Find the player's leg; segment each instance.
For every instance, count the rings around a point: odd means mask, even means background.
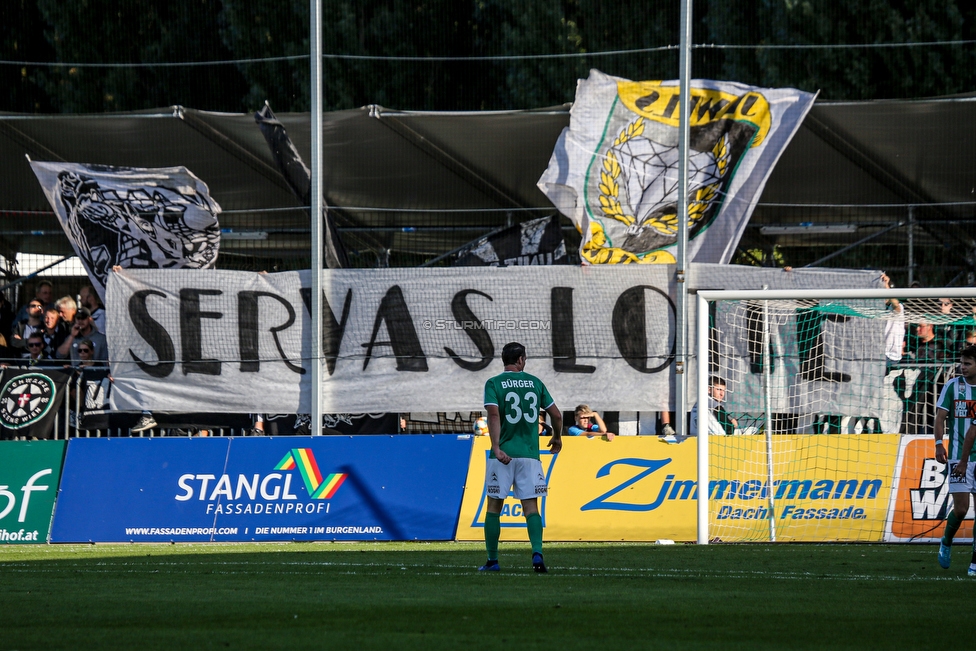
[[[543,573],[547,572],[542,553],[543,541],[543,525],[541,516],[538,505],[538,498],[531,498],[521,500],[522,507],[532,551],[532,558],[533,568],[536,572]]]
[[[967,469],[966,478],[970,490],[974,500],[976,500],[976,464],[970,462]],[[972,577],[976,577],[976,533],[973,534],[973,548],[970,565],[968,569],[968,576]],[[967,511],[968,509],[968,498],[967,500]]]
[[[973,539],[973,546],[970,567],[969,565],[968,572],[968,577],[976,577],[976,534],[974,534]],[[976,499],[976,491],[973,491],[973,499]]]
[[[968,512],[970,500],[969,487],[965,478],[954,477],[950,471],[948,480],[950,493],[952,498],[953,507],[948,515],[944,532],[940,545],[938,560],[940,566],[947,569],[950,565],[951,555],[951,547],[953,539]],[[950,461],[947,467],[952,468],[957,461]]]
[[[487,501],[484,530],[487,555],[487,563],[478,569],[485,571],[499,571],[498,556],[498,550],[500,535],[500,515],[505,499],[509,492],[512,485],[513,469],[510,464],[503,464],[496,459],[487,459],[485,481]]]
[[[542,521],[538,505],[538,498],[521,499],[523,514],[526,520],[527,528],[531,546],[533,553],[542,553],[543,533]]]
[[[505,500],[490,498],[488,500],[484,529],[485,533],[485,542],[487,554],[487,561],[485,565],[479,568],[482,571],[496,571],[500,569],[498,562],[498,551],[500,535],[500,513]]]
[[[538,501],[539,497],[544,497],[547,493],[547,487],[541,462],[537,459],[522,458],[513,460],[512,465],[517,465],[514,476],[514,496],[521,501],[533,555],[532,559],[533,567],[536,572],[547,572],[542,555],[543,535],[543,526]]]

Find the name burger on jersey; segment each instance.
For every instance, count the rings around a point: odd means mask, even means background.
[[[502,380],[500,383],[501,388],[535,388],[535,384],[532,380],[520,379],[510,379],[506,380]]]
[[[245,475],[182,474],[176,482],[181,492],[174,496],[177,501],[187,502],[195,499],[206,503],[205,514],[247,515],[252,514],[328,514],[330,509],[330,501],[347,477],[345,473],[332,473],[323,479],[311,449],[292,449],[274,468],[274,473]],[[304,481],[305,495],[301,497],[292,486],[294,474],[288,470],[298,470]]]

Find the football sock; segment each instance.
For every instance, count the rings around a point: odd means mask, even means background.
[[[533,553],[542,553],[543,539],[543,528],[541,515],[537,513],[526,515],[526,523],[530,542]]]
[[[485,541],[488,560],[498,560],[498,546],[500,534],[500,514],[488,512],[485,517]]]
[[[947,546],[952,544],[953,538],[960,527],[961,521],[956,515],[954,510],[948,514],[944,535],[941,542]]]

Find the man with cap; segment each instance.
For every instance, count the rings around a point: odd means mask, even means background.
[[[80,307],[76,314],[68,336],[57,350],[57,356],[61,359],[71,358],[72,365],[76,365],[80,360],[77,348],[82,340],[91,340],[94,347],[93,359],[97,361],[108,361],[107,344],[105,335],[99,331],[92,320],[90,311],[84,307]]]

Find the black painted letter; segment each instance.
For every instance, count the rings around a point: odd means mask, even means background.
[[[553,360],[553,367],[556,372],[571,373],[594,373],[595,366],[576,364],[576,356],[573,305],[573,287],[552,287],[551,292],[552,348]]]
[[[476,294],[484,297],[491,301],[491,296],[477,290],[468,289],[459,292],[452,298],[452,312],[457,324],[463,326],[464,331],[472,340],[482,357],[478,362],[469,362],[462,359],[452,349],[445,347],[444,349],[461,368],[471,371],[478,371],[487,367],[491,362],[494,356],[494,348],[492,340],[482,326],[481,322],[466,303],[466,297],[470,294]]]
[[[670,297],[664,291],[652,286],[634,286],[623,292],[618,298],[613,309],[612,322],[612,329],[617,346],[624,360],[633,368],[642,373],[657,373],[669,366],[675,356],[675,344],[673,340],[670,353],[660,365],[653,367],[648,366],[645,313],[645,288],[656,292],[666,299],[672,313],[676,313],[676,308]],[[660,317],[669,320],[669,315],[665,314]]]
[[[367,349],[363,367],[364,372],[371,358],[375,346],[391,346],[396,357],[397,371],[427,372],[428,368],[426,357],[423,351],[400,286],[393,285],[387,292],[380,304],[376,316],[370,342],[361,345]],[[380,326],[384,321],[391,341],[377,342],[376,337]]]
[[[141,290],[134,293],[128,301],[128,308],[130,320],[140,335],[156,353],[159,363],[151,364],[143,361],[129,349],[129,354],[135,361],[140,369],[152,377],[163,378],[171,374],[175,366],[175,348],[171,338],[165,328],[150,315],[146,306],[146,298],[151,295],[165,298],[166,294],[153,290]]]
[[[302,367],[293,363],[286,357],[279,339],[278,333],[292,326],[296,319],[295,311],[291,304],[284,298],[274,293],[258,291],[243,291],[238,294],[238,322],[240,357],[240,372],[259,372],[260,368],[259,349],[259,297],[267,297],[276,300],[286,308],[288,315],[287,322],[269,329],[278,352],[281,359],[289,369],[299,374],[305,374],[306,370]]]
[[[352,288],[347,290],[341,316],[341,321],[337,321],[326,296],[323,294],[322,348],[330,377],[334,372],[352,300]],[[311,314],[311,288],[301,288],[300,292],[307,310]]]
[[[221,375],[221,363],[218,359],[202,359],[202,319],[219,319],[223,317],[223,313],[215,312],[201,312],[200,307],[200,295],[217,296],[223,293],[219,290],[210,290],[186,288],[180,290],[180,311],[182,363],[184,376],[193,373],[211,375]]]

